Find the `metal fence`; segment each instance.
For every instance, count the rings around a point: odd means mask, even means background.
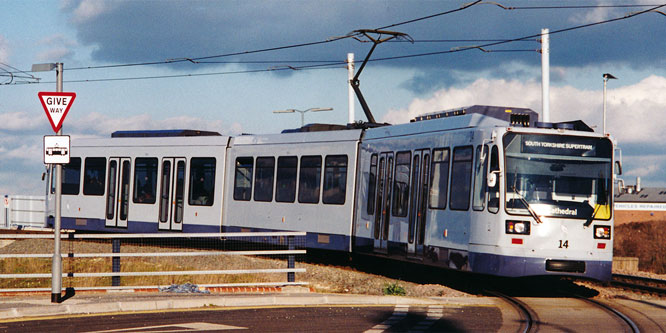
[[[300,285],[305,283],[296,282],[296,273],[305,273],[305,268],[295,268],[296,260],[305,257],[305,232],[243,232],[239,233],[155,234],[63,234],[61,244],[63,263],[62,283],[63,289],[72,288],[76,290],[157,288],[176,284],[191,283],[205,288],[216,287],[246,287]],[[51,279],[51,268],[54,234],[0,234],[0,292],[25,291],[48,291]]]

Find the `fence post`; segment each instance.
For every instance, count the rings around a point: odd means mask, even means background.
[[[10,227],[9,214],[9,200],[8,195],[4,195],[4,209],[5,227],[8,228]]]
[[[293,254],[289,254],[288,257],[288,268],[293,269],[291,268],[295,268],[295,255]],[[294,236],[288,236],[288,249],[290,250],[294,250],[295,248],[294,240]],[[288,272],[287,275],[288,282],[295,282],[295,272]]]
[[[120,253],[121,243],[120,239],[116,238],[112,239],[112,252],[115,253]],[[120,257],[112,257],[112,272],[120,272]],[[112,276],[112,286],[120,286],[120,276]]]

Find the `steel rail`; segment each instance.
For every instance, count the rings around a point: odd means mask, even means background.
[[[641,332],[636,324],[627,316],[609,305],[606,304],[599,301],[594,300],[587,298],[581,296],[575,295],[575,297],[584,301],[595,305],[613,314],[621,319],[625,323],[628,325],[632,332],[637,333]]]
[[[611,285],[627,289],[639,290],[640,291],[665,295],[666,295],[666,280],[638,276],[619,274],[613,274],[612,276]],[[665,286],[663,287],[657,287],[659,286]]]
[[[523,320],[524,329],[520,332],[527,333],[532,333],[538,331],[538,316],[534,310],[528,306],[528,305],[514,297],[509,296],[495,291],[486,291],[486,293],[493,295],[503,300],[517,310]]]

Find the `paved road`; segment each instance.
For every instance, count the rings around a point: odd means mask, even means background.
[[[0,330],[6,332],[176,332],[199,331],[227,331],[244,330],[254,332],[405,332],[496,332],[501,326],[502,320],[501,311],[497,307],[479,306],[446,306],[438,305],[422,306],[398,305],[396,306],[365,306],[361,307],[343,306],[278,307],[270,308],[230,309],[211,308],[206,310],[157,312],[134,314],[114,314],[98,316],[77,316],[67,318],[1,323]]]

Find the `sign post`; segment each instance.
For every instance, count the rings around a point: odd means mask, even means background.
[[[57,63],[55,64],[47,64],[33,65],[33,71],[49,71],[55,68],[57,77],[56,84],[56,92],[39,92],[38,96],[51,125],[57,137],[62,135],[62,124],[76,96],[76,93],[66,93],[62,91],[63,79],[63,63]],[[51,303],[60,303],[62,300],[62,268],[61,245],[61,205],[62,183],[62,159],[55,166],[55,216],[53,230],[54,228],[54,253],[52,259],[52,286]],[[66,161],[69,161],[69,138],[66,139],[66,153],[63,149],[64,142],[59,141],[60,139],[47,139],[45,136],[45,163],[47,160],[46,155],[57,156],[61,156],[66,155]],[[46,144],[48,140],[54,140],[58,142],[57,149],[48,150]],[[56,142],[49,141],[52,148],[56,148]]]

